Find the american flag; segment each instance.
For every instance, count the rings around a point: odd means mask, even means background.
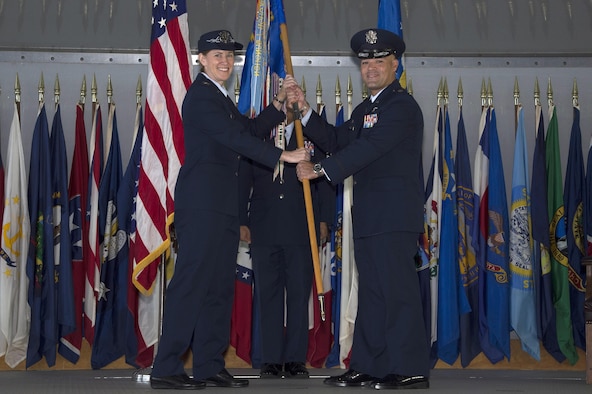
[[[143,294],[151,294],[155,280],[160,255],[167,250],[170,244],[169,227],[173,218],[174,202],[174,189],[179,170],[184,160],[184,143],[181,107],[187,90],[193,79],[186,6],[186,0],[154,0],[150,52],[150,64],[147,82],[147,95],[145,109],[145,137],[142,141],[140,170],[136,211],[137,229],[135,249],[135,263],[132,276],[133,283]]]

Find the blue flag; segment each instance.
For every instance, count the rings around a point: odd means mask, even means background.
[[[286,23],[282,0],[258,0],[252,35],[246,50],[245,59],[241,79],[241,84],[239,101],[237,106],[240,112],[250,117],[256,116],[267,104],[271,100],[270,96],[272,87],[267,85],[267,78],[275,73],[280,78],[285,77],[285,67],[283,53],[283,47],[280,35],[280,25]]]
[[[567,224],[567,241],[569,268],[569,287],[571,314],[574,342],[577,347],[585,351],[585,331],[584,308],[585,290],[585,272],[581,264],[581,258],[586,255],[585,248],[586,238],[584,234],[584,224],[583,207],[585,187],[585,182],[580,123],[580,112],[579,107],[574,107],[568,160],[567,165],[564,193],[564,201]]]
[[[460,344],[461,366],[467,367],[471,362],[481,351],[479,339],[479,319],[478,268],[476,262],[476,257],[471,235],[473,223],[472,219],[476,213],[474,206],[474,197],[470,163],[464,121],[461,107],[458,121],[455,163],[455,172],[457,188],[456,199],[457,204],[459,265],[461,282],[470,310],[460,315]]]
[[[26,363],[27,368],[33,365],[45,356],[48,366],[54,366],[56,359],[56,349],[59,338],[56,310],[56,294],[53,240],[53,218],[52,185],[49,134],[45,105],[41,102],[33,135],[30,162],[28,199],[31,224],[30,244],[26,270],[29,281],[28,300],[31,310],[31,322]]]
[[[509,297],[510,293],[509,282],[509,225],[507,201],[501,152],[499,142],[496,122],[495,109],[491,108],[490,115],[489,142],[490,146],[489,167],[489,179],[496,181],[489,184],[489,190],[487,247],[487,263],[485,279],[486,308],[485,313],[489,330],[489,339],[492,345],[502,352],[509,361],[510,357],[510,340]]]
[[[54,252],[55,274],[57,290],[57,316],[59,328],[59,337],[61,338],[73,332],[76,328],[76,320],[74,300],[73,275],[72,271],[71,238],[69,224],[69,216],[70,218],[68,191],[68,165],[66,148],[61,118],[61,113],[59,103],[53,119],[50,141],[51,149],[53,205],[54,231]],[[61,341],[57,351],[68,359],[70,355],[70,350],[66,348]]]
[[[456,211],[456,181],[454,171],[453,151],[448,108],[445,106],[443,119],[444,125],[440,129],[440,141],[443,141],[442,158],[442,215],[440,231],[440,248],[438,266],[439,273],[438,278],[438,337],[437,342],[438,358],[451,365],[456,361],[459,351],[460,325],[459,327],[460,314],[468,312],[468,305],[464,292],[459,292],[459,282],[460,274],[458,262],[458,221]]]
[[[555,321],[555,310],[553,305],[551,276],[549,222],[547,196],[547,178],[545,137],[544,124],[541,105],[536,105],[535,112],[536,135],[531,185],[531,203],[532,235],[534,243],[533,254],[533,273],[535,292],[535,299],[537,314],[537,334],[547,352],[559,362],[563,362],[565,358],[558,345]]]
[[[135,210],[135,204],[138,187],[138,182],[140,167],[143,132],[143,122],[142,107],[138,103],[136,115],[136,128],[131,155],[117,195],[117,212],[119,228],[126,234],[127,239],[117,256],[117,265],[123,264],[128,266],[126,271],[120,268],[120,272],[127,272],[127,305],[125,325],[125,355],[126,363],[136,367],[140,366],[139,357],[139,328],[137,322],[138,301],[139,293],[132,284],[130,274],[133,262],[129,255],[134,256],[130,251],[132,247],[130,239],[135,236],[136,227]]]
[[[403,38],[402,20],[401,13],[400,0],[379,0],[378,9],[378,17],[377,28],[383,29],[391,31]],[[406,88],[406,80],[404,66],[401,59],[397,68],[396,75],[402,86]]]
[[[528,184],[527,149],[523,109],[520,105],[518,112],[518,117],[514,155],[514,162],[512,184],[510,243],[510,267],[511,301],[510,305],[511,325],[521,341],[522,349],[536,359],[540,361],[540,350],[539,341],[537,336],[535,298],[533,282],[533,263],[530,206],[530,188]]]
[[[127,315],[127,260],[118,260],[118,255],[127,240],[125,233],[119,228],[117,206],[117,194],[122,177],[122,166],[115,105],[110,103],[107,139],[110,143],[106,166],[99,185],[99,236],[101,247],[100,289],[97,298],[95,334],[91,357],[91,365],[93,369],[99,369],[118,359],[125,354],[125,319]]]
[[[340,334],[341,307],[342,287],[342,237],[343,209],[343,183],[339,183],[336,187],[336,193],[335,214],[334,229],[331,233],[331,238],[332,258],[331,265],[332,269],[331,280],[331,285],[333,293],[332,304],[333,342],[330,352],[324,365],[328,368],[334,367],[340,365],[340,346],[339,342]],[[344,110],[342,105],[337,113],[335,125],[337,127],[344,123]]]
[[[482,351],[491,363],[496,363],[503,359],[504,354],[493,341],[490,334],[489,320],[488,285],[491,279],[488,273],[489,265],[488,259],[489,255],[489,249],[490,225],[489,221],[490,203],[490,185],[489,181],[491,177],[490,167],[491,147],[491,140],[490,135],[491,123],[490,108],[483,108],[479,127],[480,133],[479,143],[476,155],[475,164],[474,190],[475,212],[472,239],[477,256],[479,297],[479,336]]]

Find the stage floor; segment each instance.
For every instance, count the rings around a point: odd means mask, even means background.
[[[568,393],[572,394],[592,392],[592,385],[585,384],[585,373],[581,371],[528,371],[506,370],[449,370],[437,369],[432,371],[429,392],[450,394],[469,393],[510,393],[557,394]],[[52,370],[30,371],[0,371],[1,391],[7,393],[32,393],[57,394],[74,393],[79,394],[102,393],[161,393],[169,390],[151,390],[146,371],[122,370],[79,370],[63,371]],[[322,384],[326,376],[338,374],[344,371],[337,369],[310,369],[311,376],[308,380],[294,379],[258,379],[258,369],[228,369],[233,374],[250,379],[250,385],[246,388],[233,389],[209,387],[199,392],[212,391],[216,394],[232,393],[276,393],[280,392],[337,393],[348,394],[373,392],[368,388],[336,388]]]

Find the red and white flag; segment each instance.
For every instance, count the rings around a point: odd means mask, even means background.
[[[97,296],[100,290],[100,278],[101,256],[99,237],[99,225],[98,221],[99,207],[99,186],[103,168],[103,150],[102,119],[100,106],[97,102],[94,112],[91,132],[90,147],[91,156],[89,170],[87,211],[86,211],[88,227],[88,243],[83,243],[84,250],[83,254],[86,261],[86,276],[84,300],[84,336],[92,347],[94,340],[94,329],[95,325]]]
[[[147,83],[144,130],[141,152],[141,160],[136,210],[137,230],[135,248],[135,263],[132,275],[132,281],[139,291],[147,295],[151,294],[154,287],[161,255],[169,249],[170,243],[169,226],[173,220],[174,206],[174,190],[179,170],[184,160],[184,141],[181,108],[186,92],[193,79],[186,6],[186,0],[154,0],[150,52],[150,64]]]

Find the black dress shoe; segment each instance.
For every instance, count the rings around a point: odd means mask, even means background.
[[[247,379],[238,379],[233,377],[226,369],[222,369],[219,373],[214,376],[205,379],[206,386],[219,387],[234,387],[232,388],[240,387],[244,387],[248,386],[249,382]]]
[[[385,377],[381,379],[378,379],[371,383],[371,387],[377,389],[425,389],[429,388],[429,382],[428,378],[422,375],[412,376],[403,376],[394,374],[390,374]]]
[[[284,366],[286,377],[291,378],[309,378],[309,373],[303,362],[287,362]]]
[[[325,384],[341,387],[347,387],[366,386],[370,384],[377,379],[369,375],[358,372],[352,369],[348,370],[348,371],[341,375],[331,377],[324,380]]]
[[[186,374],[180,374],[182,375],[177,375],[161,377],[150,376],[150,384],[152,389],[170,389],[193,390],[202,389],[206,387],[206,382],[192,379]]]
[[[282,376],[282,365],[278,364],[264,363],[261,369],[260,374],[260,378],[264,379],[267,378],[281,378]]]

